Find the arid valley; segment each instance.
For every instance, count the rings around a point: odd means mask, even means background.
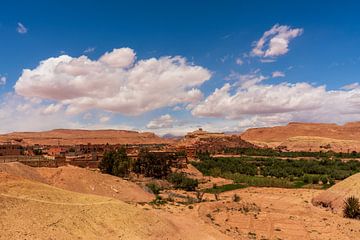
[[[306,139],[306,149],[287,149],[295,145],[278,148],[289,139],[300,139],[296,146],[304,146],[303,139],[313,138],[330,139],[334,127],[338,131],[335,136],[337,141],[359,141],[352,131],[347,130],[348,126],[357,127],[357,123],[347,124],[343,126],[297,123],[286,126],[286,136],[279,128],[251,129],[239,135],[207,132],[201,129],[190,133],[179,139],[164,139],[153,134],[124,131],[112,131],[56,130],[47,132],[13,133],[0,136],[3,142],[0,146],[1,159],[0,170],[1,239],[170,239],[337,239],[357,239],[360,233],[360,221],[343,217],[344,202],[348,196],[360,197],[360,172],[360,161],[356,151],[357,145],[347,145],[348,148],[341,158],[338,144],[333,149],[333,139],[322,142],[326,148],[319,151],[319,143],[312,145]],[[267,178],[259,170],[254,174],[240,169],[226,172],[226,165],[205,170],[201,162],[209,161],[201,155],[206,155],[212,159],[235,160],[247,165],[248,158],[261,161],[272,161],[277,158],[275,153],[284,154],[277,161],[292,162],[326,161],[333,162],[345,160],[343,170],[346,163],[352,163],[351,177],[320,174],[311,174],[277,177],[270,173]],[[156,176],[146,172],[136,172],[134,162],[142,160],[142,148],[148,149],[148,154],[153,154],[163,161],[173,159],[165,176]],[[133,157],[131,170],[125,174],[107,173],[101,165],[108,152],[124,149],[128,159]],[[171,179],[172,174],[177,174],[185,179],[192,179],[197,185],[176,182]],[[18,156],[6,154],[5,147],[21,149]],[[272,139],[283,142],[272,148],[263,146]],[[156,160],[151,165],[163,165]],[[183,151],[174,159],[173,154]],[[327,131],[314,131],[325,127]],[[313,179],[305,180],[305,175]]]
[[[131,0],[1,0],[0,19],[0,240],[360,240],[360,1],[212,0],[201,1]]]

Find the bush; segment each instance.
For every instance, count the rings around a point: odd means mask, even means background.
[[[155,183],[148,183],[146,186],[151,190],[153,194],[159,194],[162,189],[162,188]]]
[[[359,199],[354,196],[350,196],[352,197],[349,197],[345,200],[344,205],[343,211],[344,217],[349,218],[356,219],[360,219],[360,208]]]
[[[162,205],[167,203],[167,201],[162,199],[162,197],[158,195],[157,194],[154,200],[149,203],[151,204],[158,205]]]
[[[172,183],[176,189],[182,189],[188,191],[195,191],[198,185],[198,181],[194,179],[189,178],[183,173],[173,173],[168,176],[168,181]]]
[[[303,178],[303,182],[307,184],[311,182],[312,180],[311,176],[310,176],[306,174],[305,174]]]
[[[241,200],[239,195],[235,194],[233,196],[233,201],[235,202],[239,202]]]
[[[335,180],[331,178],[329,179],[329,183],[331,186],[335,184]]]
[[[328,180],[327,176],[322,176],[321,179],[321,181],[323,185],[328,184]]]
[[[312,177],[312,183],[314,184],[318,184],[319,182],[319,176],[315,175]]]
[[[228,184],[220,186],[217,186],[215,183],[212,188],[205,189],[204,192],[209,193],[220,193],[228,191],[230,191],[243,188],[247,187],[242,184]]]

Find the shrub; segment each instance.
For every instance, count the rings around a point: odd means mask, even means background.
[[[329,179],[329,184],[332,185],[336,184],[335,183],[335,180],[332,178]]]
[[[195,190],[198,185],[198,181],[194,179],[189,178],[183,173],[173,173],[168,176],[168,181],[175,185],[173,186],[178,189],[182,189],[188,191],[195,191]]]
[[[318,184],[319,182],[319,176],[315,175],[312,177],[312,183],[314,184]]]
[[[234,183],[236,184],[228,184],[220,186],[218,186],[214,184],[212,188],[205,189],[204,192],[209,193],[220,193],[228,191],[239,189],[247,187],[242,184],[238,184]]]
[[[345,200],[344,205],[343,211],[344,217],[349,218],[356,219],[360,219],[360,208],[359,199],[354,196],[350,196]]]
[[[162,188],[155,183],[148,183],[146,186],[151,190],[153,194],[159,194],[162,189]]]
[[[322,184],[325,184],[323,185],[328,184],[328,180],[327,176],[322,176],[321,179]]]
[[[233,196],[233,201],[235,202],[239,202],[241,200],[239,195],[235,194]]]
[[[157,194],[154,200],[149,203],[151,204],[158,205],[162,205],[167,203],[167,201],[162,199],[162,197],[158,195]]]
[[[305,174],[303,178],[303,182],[307,184],[311,182],[312,180],[311,176],[310,176],[306,174]]]

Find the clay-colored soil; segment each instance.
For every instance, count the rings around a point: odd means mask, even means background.
[[[81,193],[92,194],[109,197],[128,202],[148,202],[154,199],[154,195],[147,192],[139,186],[132,182],[127,181],[120,178],[86,169],[71,166],[67,166],[56,168],[32,168],[19,163],[0,163],[0,172],[5,172],[9,174],[30,180],[48,184],[60,188],[67,190]]]
[[[9,141],[18,142],[24,145],[32,145],[36,144],[47,145],[65,145],[86,144],[90,143],[95,144],[153,144],[170,143],[174,140],[160,138],[153,133],[147,132],[140,133],[135,131],[117,130],[83,130],[58,129],[54,130],[41,132],[17,132],[1,135],[0,136],[0,142]]]
[[[356,240],[360,235],[360,221],[356,220],[346,219],[328,209],[312,205],[311,200],[319,196],[330,196],[326,193],[343,193],[354,195],[359,194],[360,174],[355,175],[327,190],[262,188],[251,188],[241,189],[220,194],[220,201],[215,201],[214,194],[206,194],[207,202],[196,203],[189,206],[170,202],[164,205],[158,206],[138,204],[128,204],[117,199],[131,199],[139,189],[128,187],[132,184],[119,179],[119,184],[124,188],[119,196],[112,195],[114,191],[108,187],[108,183],[117,184],[104,175],[90,170],[67,167],[56,169],[36,169],[18,164],[0,164],[0,240],[35,239],[165,239],[173,240],[200,239],[208,240],[253,239],[320,240]],[[105,185],[96,185],[93,194],[77,193],[86,191],[81,186],[90,186],[98,181],[105,181]],[[66,188],[73,187],[73,191],[69,191],[45,184],[39,182],[52,183],[59,187]],[[235,193],[240,197],[240,201],[235,203],[232,199]],[[193,169],[188,170],[193,176],[202,177]],[[184,193],[182,193],[195,198],[195,193]],[[104,191],[97,189],[104,186]],[[113,196],[111,198],[97,195]],[[74,186],[78,180],[78,186]]]
[[[241,137],[245,140],[249,141],[259,146],[277,147],[281,147],[291,151],[317,151],[324,150],[322,151],[332,150],[337,152],[360,151],[360,122],[354,122],[343,125],[316,123],[290,123],[286,126],[282,126],[265,128],[258,128],[250,129],[241,134]]]
[[[360,199],[360,173],[358,173],[349,177],[316,196],[313,200],[314,205],[327,206],[335,212],[341,215],[344,204],[344,200],[350,196],[354,196]]]
[[[236,239],[275,239],[298,240],[354,240],[359,239],[360,233],[360,221],[347,219],[344,218],[324,209],[315,207],[310,203],[313,196],[319,194],[320,190],[296,189],[256,188],[248,188],[225,193],[221,195],[223,201],[203,203],[199,204],[198,209],[201,219],[210,224],[223,233]],[[240,202],[235,202],[230,198],[236,193],[241,198]]]
[[[228,238],[210,226],[184,215],[173,216],[166,212],[130,205],[115,199],[71,192],[40,183],[33,182],[9,175],[5,173],[0,173],[0,239],[8,240],[29,239],[129,239],[206,239],[226,239]]]

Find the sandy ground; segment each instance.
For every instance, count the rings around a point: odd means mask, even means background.
[[[48,184],[60,188],[67,190],[81,193],[92,194],[115,198],[127,202],[148,202],[154,199],[154,195],[146,191],[135,183],[116,177],[107,174],[103,174],[87,169],[71,166],[67,166],[56,168],[34,168],[18,163],[0,163],[0,172],[4,172],[30,180]]]
[[[153,209],[131,205],[112,198],[108,198],[92,195],[76,193],[60,189],[47,185],[9,176],[5,173],[0,173],[0,239],[8,240],[31,239],[127,239],[131,240],[142,239],[227,239],[227,237],[219,232],[211,226],[188,217],[176,216]]]
[[[314,197],[312,201],[314,205],[326,206],[339,215],[341,215],[345,199],[351,196],[354,196],[360,199],[360,172],[349,177],[333,186],[325,191],[323,191]]]
[[[310,239],[319,240],[339,239],[350,240],[354,240],[359,239],[360,233],[360,221],[356,220],[345,219],[340,216],[334,214],[330,211],[316,207],[311,204],[311,199],[322,190],[296,189],[256,188],[248,188],[225,193],[221,195],[223,201],[217,202],[201,203],[198,207],[199,215],[203,220],[217,228],[218,230],[235,239],[267,239],[306,240]],[[231,200],[232,196],[236,193],[241,197],[241,202],[235,202]]]
[[[120,200],[125,199],[134,199],[135,195],[144,193],[136,184],[84,169],[79,169],[74,167],[53,169],[38,169],[30,168],[20,164],[1,164],[0,169],[0,240],[30,239],[182,239],[237,239],[330,240],[355,240],[360,238],[360,221],[346,219],[326,208],[317,207],[312,204],[312,199],[332,191],[308,189],[251,188],[241,189],[220,194],[220,200],[216,201],[211,193],[203,197],[209,201],[188,205],[180,204],[176,202],[170,202],[164,205],[139,204],[132,200],[130,205]],[[358,175],[354,175],[350,180],[341,182],[333,187],[338,190],[353,189],[354,182],[359,183]],[[239,202],[232,201],[235,193],[241,198]],[[114,187],[116,183],[118,188],[122,190],[117,193],[109,186]],[[191,173],[201,177],[198,173],[190,169]],[[85,187],[96,183],[95,188]],[[63,190],[70,187],[72,191]],[[133,184],[137,187],[132,188]]]

